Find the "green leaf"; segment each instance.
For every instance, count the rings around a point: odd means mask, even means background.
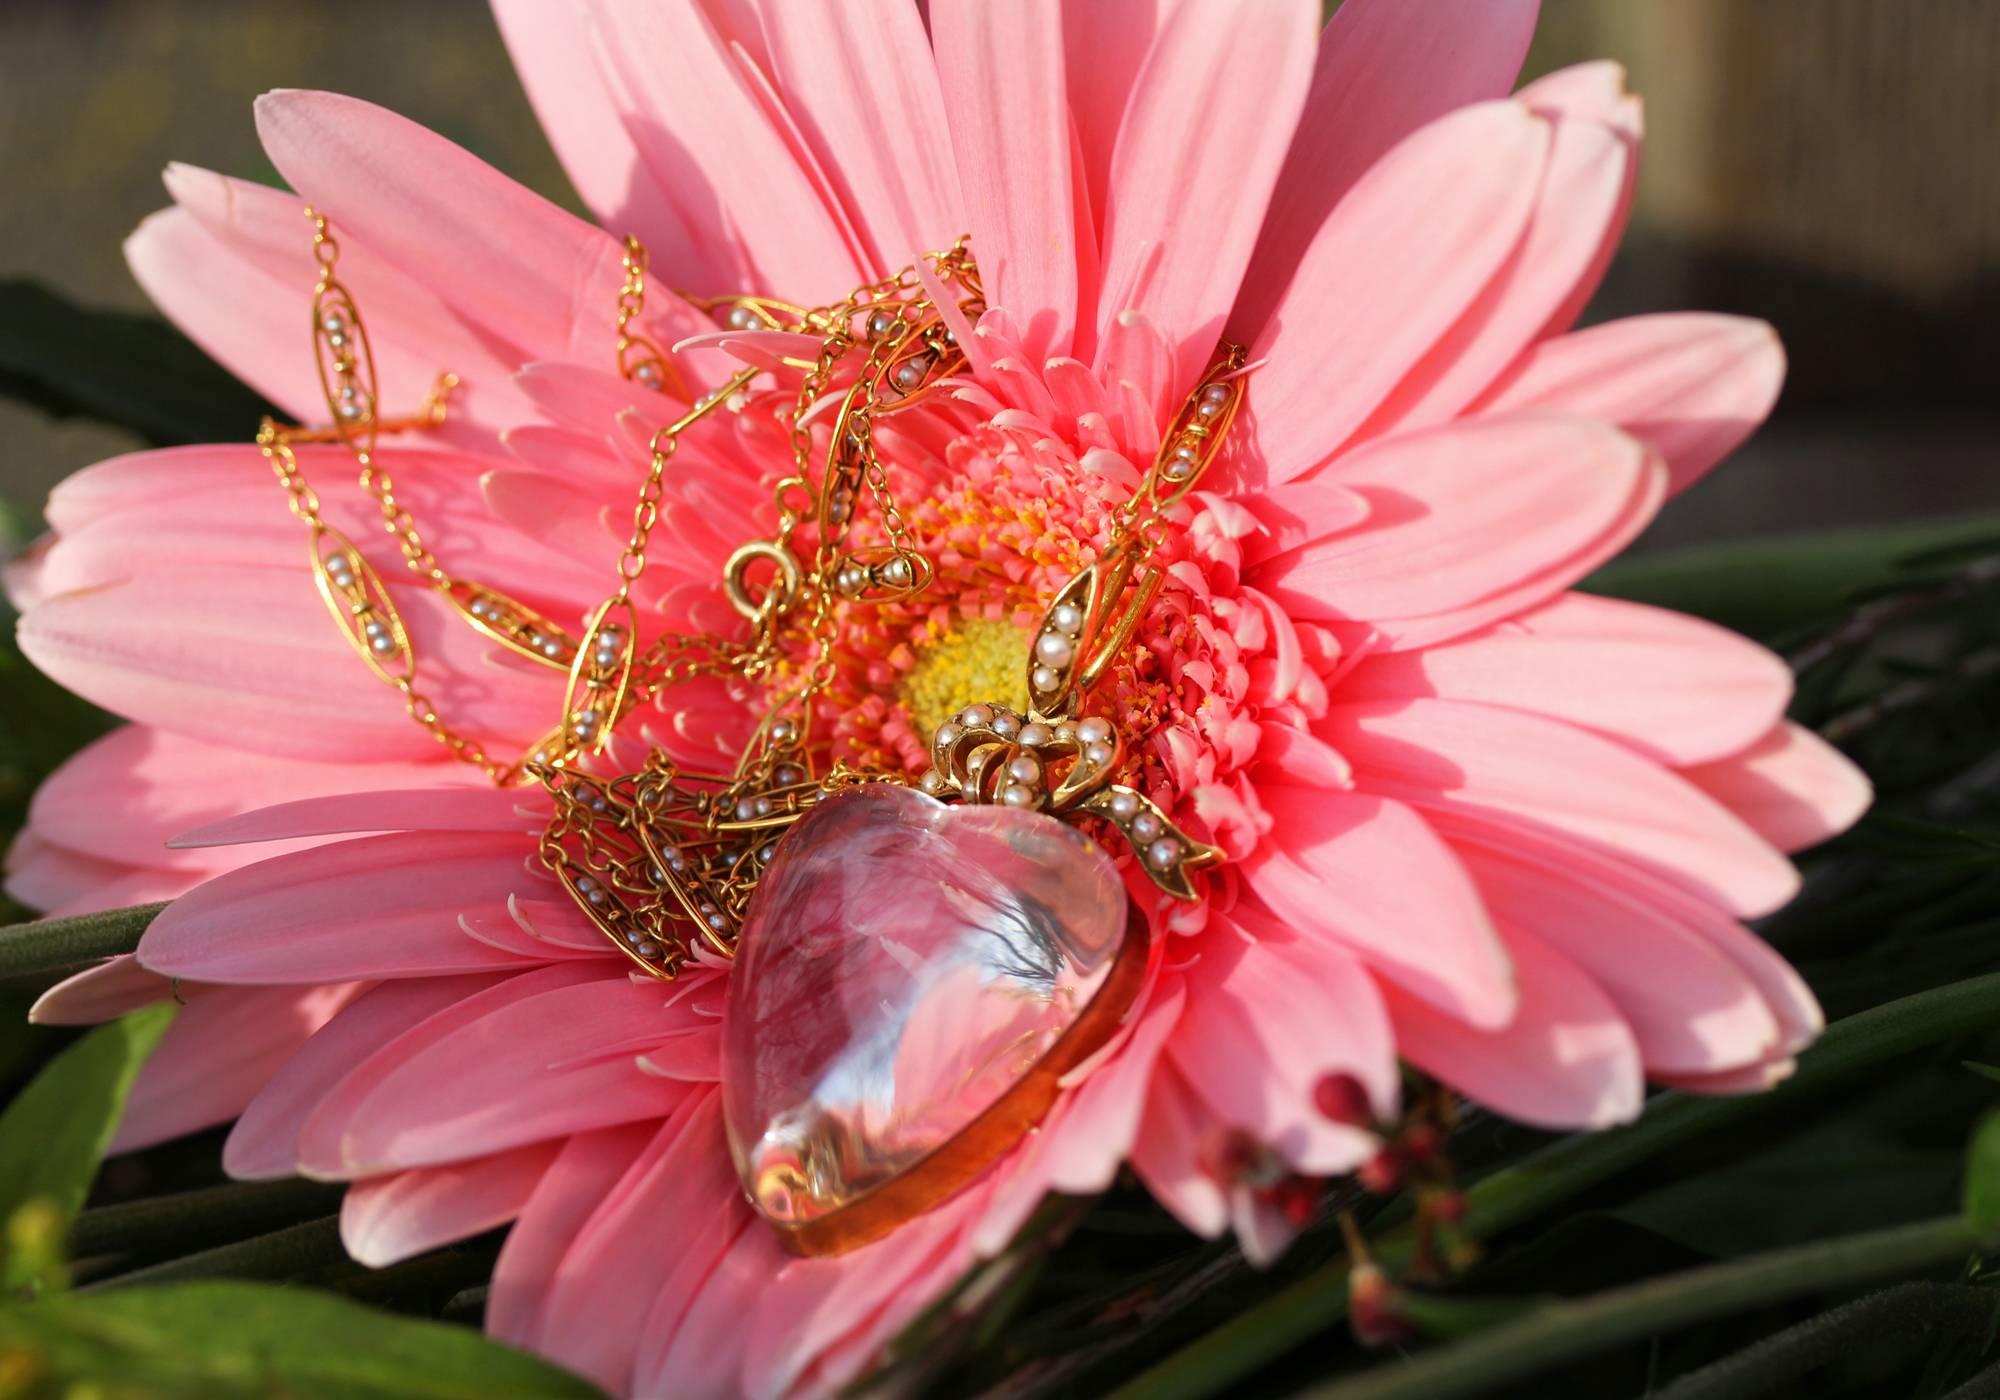
[[[0,280],[0,396],[23,400],[56,417],[82,416],[129,429],[156,445],[248,440],[270,407],[161,319],[153,316],[83,308],[30,281]]]
[[[1967,1060],[1961,1062],[1962,1066],[1973,1073],[1991,1081],[2000,1082],[2000,1067],[1976,1061]]]
[[[1867,529],[1824,531],[1726,542],[1643,555],[1613,564],[1585,581],[1586,590],[1699,615],[1753,636],[1768,637],[1829,617],[1862,594],[1898,580],[1911,558],[1937,555],[2000,534],[2000,518],[1988,515]]]
[[[0,1309],[0,1373],[25,1376],[27,1394],[76,1394],[86,1386],[110,1395],[141,1395],[172,1400],[262,1400],[274,1396],[361,1400],[584,1400],[602,1394],[587,1382],[538,1359],[487,1340],[468,1328],[384,1314],[323,1292],[280,1286],[231,1283],[194,1283],[85,1296],[68,1295]]]
[[[0,1285],[32,1293],[61,1285],[60,1267],[42,1243],[51,1235],[60,1240],[82,1207],[138,1071],[172,1021],[176,1006],[166,1002],[96,1028],[56,1057],[0,1116],[0,1222],[6,1222],[9,1247],[0,1263]]]
[[[1968,1222],[1976,1233],[1986,1236],[2000,1233],[2000,1110],[1992,1110],[1982,1118],[1974,1134],[1967,1154],[1964,1193],[1964,1212]]]
[[[114,956],[134,952],[144,931],[167,905],[156,903],[55,919],[48,919],[0,928],[0,979],[76,969]]]

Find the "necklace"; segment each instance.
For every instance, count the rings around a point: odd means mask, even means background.
[[[1227,345],[1180,406],[1148,471],[1112,514],[1105,546],[1050,599],[1025,657],[1026,707],[974,702],[934,729],[928,770],[916,781],[830,759],[813,710],[833,675],[832,644],[842,610],[910,600],[931,585],[935,566],[906,523],[875,445],[880,422],[917,412],[969,364],[957,338],[985,309],[976,263],[964,240],[823,308],[746,295],[692,301],[730,329],[813,337],[817,353],[781,357],[799,381],[783,413],[793,462],[773,487],[777,529],[729,554],[720,585],[744,624],[737,635],[665,634],[643,645],[631,591],[644,572],[669,470],[682,438],[713,416],[786,401],[747,367],[698,399],[644,329],[646,250],[628,238],[617,308],[616,367],[626,379],[687,406],[654,434],[612,591],[575,634],[504,593],[449,573],[433,555],[375,452],[379,436],[441,426],[456,379],[443,374],[416,415],[383,420],[365,324],[337,272],[339,250],[325,219],[309,209],[314,247],[313,342],[331,425],[313,430],[264,422],[256,439],[309,535],[309,565],[330,614],[362,659],[449,752],[502,784],[537,781],[552,801],[539,860],[636,973],[671,981],[690,960],[733,961],[724,1033],[723,1107],[747,1196],[799,1253],[839,1252],[878,1237],[961,1189],[1013,1146],[1055,1102],[1062,1079],[1110,1041],[1137,1000],[1151,950],[1147,922],[1100,842],[1115,832],[1151,884],[1177,900],[1198,898],[1197,872],[1221,858],[1120,777],[1131,764],[1126,737],[1088,705],[1093,691],[1132,641],[1163,580],[1153,561],[1172,531],[1171,516],[1218,454],[1243,397],[1244,351]],[[516,761],[503,762],[445,721],[421,689],[419,662],[389,589],[353,542],[326,523],[293,448],[301,442],[343,443],[408,567],[482,635],[567,678],[556,726]],[[599,773],[596,763],[622,719],[665,687],[705,674],[759,684],[774,698],[729,772],[690,772],[656,749],[635,773]],[[855,544],[856,518],[872,509],[875,540]]]

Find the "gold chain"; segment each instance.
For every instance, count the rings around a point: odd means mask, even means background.
[[[811,704],[833,679],[839,609],[909,599],[929,585],[934,568],[913,538],[876,445],[877,420],[915,407],[967,363],[950,327],[974,322],[985,307],[976,265],[964,239],[832,304],[811,309],[752,295],[689,301],[735,330],[816,335],[816,355],[784,361],[803,372],[787,416],[794,470],[774,485],[776,532],[738,547],[724,566],[724,593],[749,626],[740,640],[703,632],[660,635],[641,651],[632,588],[644,574],[680,437],[710,416],[769,403],[752,392],[760,369],[746,368],[698,399],[643,328],[649,267],[643,244],[628,238],[616,307],[616,365],[625,378],[688,404],[679,417],[654,432],[612,591],[576,638],[514,599],[451,575],[436,559],[375,451],[378,434],[443,425],[455,377],[443,374],[419,413],[401,421],[379,419],[373,358],[355,300],[334,274],[340,251],[324,219],[309,209],[318,277],[313,298],[314,347],[332,426],[308,430],[264,422],[257,440],[310,536],[313,573],[332,615],[373,672],[402,692],[408,712],[452,753],[503,785],[533,776],[551,793],[555,811],[541,839],[540,858],[608,938],[642,970],[670,979],[697,943],[727,956],[758,873],[782,831],[834,791],[887,776],[836,766],[814,777]],[[1030,665],[1028,717],[981,705],[939,731],[925,788],[938,796],[1017,802],[994,757],[1048,760],[1052,785],[1016,785],[1047,810],[1087,812],[1112,823],[1145,852],[1176,847],[1170,870],[1153,860],[1147,872],[1172,893],[1189,894],[1186,874],[1217,855],[1171,826],[1151,802],[1111,782],[1119,750],[1104,721],[1078,718],[1081,702],[1130,639],[1161,580],[1150,564],[1166,539],[1167,517],[1213,458],[1241,399],[1242,349],[1230,346],[1182,409],[1139,489],[1112,512],[1112,535],[1097,560],[1063,588],[1045,618]],[[569,676],[558,726],[518,762],[503,764],[445,722],[418,685],[417,657],[389,591],[353,544],[326,523],[292,445],[336,441],[346,445],[407,567],[483,634]],[[602,751],[622,717],[665,687],[705,674],[770,683],[795,666],[732,773],[684,773],[657,750],[639,773],[608,780],[584,772],[579,761]],[[848,547],[862,500],[877,513],[881,542]],[[815,417],[831,411],[826,446],[816,447]]]

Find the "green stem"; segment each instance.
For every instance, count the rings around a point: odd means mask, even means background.
[[[1955,1216],[1769,1252],[1750,1258],[1700,1268],[1540,1309],[1531,1315],[1420,1356],[1406,1364],[1386,1364],[1370,1372],[1303,1392],[1301,1400],[1444,1400],[1485,1392],[1612,1346],[1794,1296],[1829,1292],[1955,1261],[1981,1243],[1967,1221]]]
[[[167,905],[156,903],[63,918],[47,919],[0,929],[0,980],[56,972],[68,972],[116,955],[135,952],[144,930]]]
[[[85,1285],[80,1292],[201,1279],[220,1278],[282,1280],[300,1277],[348,1260],[340,1240],[338,1218],[330,1216],[173,1259]]]
[[[1565,1139],[1483,1179],[1467,1191],[1464,1229],[1472,1238],[1489,1238],[1690,1140],[1736,1125],[1778,1104],[1787,1104],[1825,1090],[1876,1064],[2000,1022],[2000,972],[1916,994],[1858,1014],[1829,1027],[1818,1043],[1802,1055],[1793,1078],[1761,1097],[1705,1098],[1665,1093],[1652,1101],[1641,1119],[1623,1128]],[[1225,1392],[1244,1377],[1345,1316],[1349,1262],[1342,1256],[1174,1353],[1115,1392],[1114,1400],[1194,1400]],[[1371,1245],[1377,1260],[1392,1271],[1408,1263],[1414,1232],[1406,1224]]]
[[[80,1257],[104,1254],[159,1255],[246,1237],[324,1215],[337,1208],[344,1186],[289,1178],[267,1182],[234,1183],[85,1210],[76,1220],[71,1235],[71,1254]]]

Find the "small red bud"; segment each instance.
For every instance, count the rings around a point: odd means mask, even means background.
[[[1400,1138],[1399,1146],[1409,1161],[1423,1163],[1433,1160],[1441,1151],[1443,1144],[1442,1134],[1432,1125],[1419,1123],[1410,1127]]]
[[[1358,1341],[1367,1346],[1380,1346],[1405,1340],[1411,1335],[1412,1327],[1402,1310],[1400,1292],[1377,1265],[1365,1263],[1351,1268],[1349,1278],[1349,1315],[1351,1328]]]
[[[1386,1195],[1398,1189],[1402,1176],[1402,1164],[1396,1155],[1388,1150],[1382,1150],[1362,1164],[1356,1173],[1356,1178],[1364,1189],[1372,1193]]]
[[[1435,1197],[1431,1204],[1431,1209],[1436,1219],[1447,1224],[1458,1224],[1464,1219],[1466,1208],[1464,1196],[1457,1192],[1446,1192]]]
[[[1354,1076],[1342,1073],[1323,1076],[1315,1086],[1315,1102],[1320,1112],[1331,1121],[1353,1127],[1366,1127],[1373,1119],[1371,1106],[1365,1089]]]

